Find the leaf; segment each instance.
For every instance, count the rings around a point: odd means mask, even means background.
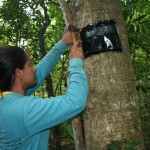
[[[128,147],[124,150],[137,150],[133,147]]]
[[[73,137],[73,131],[72,127],[71,122],[67,124],[67,130],[70,136]]]
[[[146,16],[147,15],[142,15],[137,18],[133,20],[133,22],[137,22],[143,20]]]
[[[122,141],[113,141],[109,144],[107,144],[107,146],[108,150],[121,150],[122,144],[123,144]]]
[[[109,145],[108,148],[108,150],[119,150],[121,149],[117,147],[114,145]]]

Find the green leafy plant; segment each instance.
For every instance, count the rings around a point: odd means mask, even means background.
[[[107,149],[110,150],[121,150],[122,144],[124,144],[120,141],[113,141],[109,144],[107,144]]]
[[[113,141],[109,144],[107,144],[107,150],[136,150],[136,148],[140,143],[140,142],[133,140],[129,140],[119,141],[115,140],[117,141]]]

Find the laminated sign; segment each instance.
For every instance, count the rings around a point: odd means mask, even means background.
[[[85,58],[89,57],[91,55],[98,54],[104,52],[114,51],[118,51],[122,52],[121,42],[120,41],[118,31],[117,32],[116,24],[115,20],[105,20],[103,21],[98,21],[97,23],[88,25],[81,30],[80,34],[82,42],[82,47],[84,54]]]

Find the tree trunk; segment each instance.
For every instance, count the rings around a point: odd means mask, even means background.
[[[107,144],[113,141],[121,141],[125,139],[131,141],[140,141],[141,143],[135,148],[138,150],[143,150],[143,139],[140,122],[138,104],[138,98],[135,85],[134,77],[134,73],[130,57],[129,48],[127,37],[127,33],[125,27],[121,8],[119,0],[113,0],[115,1],[107,0],[73,0],[73,14],[76,21],[77,26],[81,28],[89,24],[94,23],[100,20],[106,20],[115,19],[117,23],[117,30],[118,28],[121,44],[122,44],[123,52],[107,52],[91,56],[85,59],[84,65],[88,75],[89,85],[89,98],[86,110],[84,116],[85,137],[86,143],[86,150],[105,150]]]

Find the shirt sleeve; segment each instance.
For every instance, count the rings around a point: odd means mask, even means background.
[[[65,95],[51,98],[41,99],[31,96],[30,96],[28,100],[25,101],[24,108],[24,123],[28,134],[31,135],[35,134],[39,132],[54,126],[76,115],[82,111],[85,108],[88,94],[88,83],[85,71],[83,68],[83,62],[80,58],[75,58],[70,60],[69,71],[69,84],[68,89]]]
[[[54,47],[53,47],[51,51],[49,51],[47,55],[37,64],[36,69],[36,77],[37,83],[34,87],[27,89],[26,94],[26,95],[30,95],[40,86],[41,86],[45,79],[54,68],[58,61],[62,53],[65,51],[66,47],[64,43],[60,40],[60,41],[56,43]]]

